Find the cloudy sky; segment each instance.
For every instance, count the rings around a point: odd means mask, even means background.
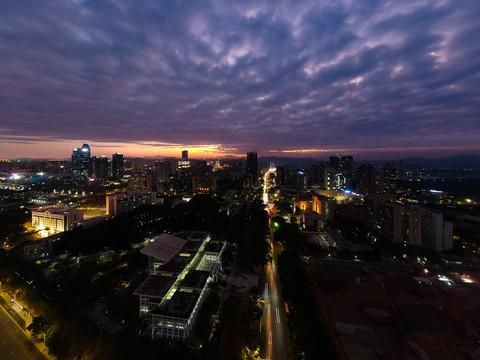
[[[192,155],[211,157],[258,151],[260,155],[326,157],[336,152],[358,152],[358,158],[404,157],[413,155],[436,156],[480,152],[480,0],[447,1],[327,0],[304,1],[260,0],[107,1],[57,0],[28,1],[2,0],[0,4],[0,157],[69,157],[72,148],[89,142],[93,156],[120,152],[132,156],[180,155],[182,149],[189,149]]]

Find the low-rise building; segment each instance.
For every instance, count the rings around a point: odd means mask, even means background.
[[[226,243],[212,241],[208,233],[202,232],[194,232],[184,239],[172,235],[164,234],[156,237],[151,243],[140,251],[148,257],[149,276],[133,294],[139,296],[139,315],[148,324],[151,337],[157,336],[181,340],[187,340],[191,334],[208,291],[208,284],[215,279],[220,268],[220,259]]]
[[[32,211],[32,226],[38,230],[45,231],[49,235],[70,230],[78,226],[83,219],[83,211],[69,208],[59,208],[51,207],[49,208]]]

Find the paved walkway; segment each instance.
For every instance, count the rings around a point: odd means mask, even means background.
[[[38,339],[37,337],[31,335],[30,331],[26,331],[26,327],[28,327],[32,321],[32,317],[28,311],[22,307],[22,305],[15,301],[12,302],[12,298],[11,295],[4,291],[0,291],[0,305],[7,309],[14,310],[15,314],[12,314],[11,311],[7,311],[12,319],[14,321],[18,324],[27,337],[48,360],[56,360],[56,357],[48,353],[48,349],[45,345],[43,341]]]

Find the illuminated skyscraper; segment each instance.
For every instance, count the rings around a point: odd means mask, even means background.
[[[76,148],[73,149],[72,160],[72,166],[73,174],[75,178],[88,178],[90,174],[90,160],[91,162],[90,153],[90,148],[88,144],[84,144],[80,149]]]
[[[125,162],[125,158],[123,154],[117,153],[112,155],[112,176],[114,180],[119,180],[124,176]]]
[[[188,150],[183,150],[182,153],[182,160],[178,161],[178,168],[181,169],[186,169],[190,167],[190,163],[188,159]]]

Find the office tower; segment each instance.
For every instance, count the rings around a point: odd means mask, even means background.
[[[357,183],[356,187],[357,191],[363,194],[371,194],[375,192],[376,180],[376,168],[372,165],[366,165],[364,164],[357,167]]]
[[[155,161],[155,178],[156,183],[164,183],[169,181],[170,179],[171,167],[171,163],[167,161]]]
[[[340,161],[340,169],[344,171],[351,172],[353,172],[353,156],[341,156]]]
[[[110,162],[108,158],[104,156],[97,157],[93,156],[91,161],[92,165],[92,174],[94,178],[104,181],[108,179],[110,172]]]
[[[453,249],[453,228],[452,223],[445,223],[443,220],[443,214],[435,210],[426,208],[423,211],[423,246],[428,249],[439,252]]]
[[[257,156],[257,152],[248,152],[247,155],[247,173],[246,171],[247,177],[251,176],[252,184],[257,182],[258,176],[258,167]]]
[[[310,169],[309,175],[309,179],[310,185],[313,188],[323,188],[325,183],[325,178],[324,180],[325,172],[325,167],[322,165],[317,165],[319,164],[315,165],[312,165]]]
[[[186,169],[190,167],[190,162],[188,159],[188,150],[183,150],[182,153],[182,160],[178,161],[178,168],[181,169]]]
[[[391,201],[395,201],[396,191],[396,176],[397,172],[395,167],[387,164],[381,168],[381,173],[379,186],[379,190],[380,194],[391,197]]]
[[[336,155],[337,156],[330,156],[330,167],[336,170],[339,170],[340,168],[340,156]]]
[[[117,153],[116,154],[112,154],[112,178],[115,180],[119,180],[124,176],[125,166],[125,158],[123,154]]]
[[[286,166],[277,166],[276,169],[276,184],[279,185],[286,185],[291,183],[291,178],[289,168]]]
[[[75,178],[83,178],[85,179],[89,177],[90,173],[90,165],[91,167],[90,160],[91,162],[90,155],[90,148],[88,144],[83,144],[81,148],[74,148],[72,156],[72,166],[73,174]]]
[[[308,172],[307,170],[301,170],[296,172],[296,181],[298,189],[302,192],[307,192],[308,190],[309,185]]]
[[[343,155],[340,158],[340,170],[344,173],[345,179],[345,187],[351,189],[353,185],[353,171],[354,167],[353,160],[353,156]]]

